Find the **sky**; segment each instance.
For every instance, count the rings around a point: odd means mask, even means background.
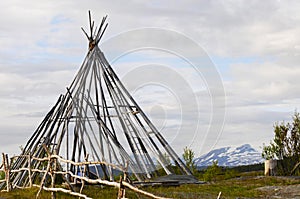
[[[300,58],[300,1],[254,1],[203,1],[139,1],[73,1],[69,0],[59,1],[11,0],[0,2],[0,137],[0,151],[12,154],[18,154],[42,119],[54,104],[59,95],[66,92],[66,87],[70,84],[87,53],[87,40],[80,28],[88,29],[88,10],[91,10],[97,26],[104,15],[108,15],[107,21],[109,25],[99,45],[118,75],[133,96],[179,155],[185,146],[192,148],[198,156],[214,148],[229,146],[237,146],[248,143],[260,151],[263,143],[268,144],[273,137],[273,125],[278,121],[290,121],[294,111],[299,108],[300,72],[299,64]]]

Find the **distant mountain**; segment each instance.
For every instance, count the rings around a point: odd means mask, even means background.
[[[253,148],[248,144],[245,144],[241,146],[236,148],[232,147],[226,147],[213,150],[205,154],[200,157],[195,159],[195,164],[199,167],[208,166],[212,165],[213,161],[218,161],[218,165],[221,166],[227,166],[229,167],[234,166],[247,165],[261,163],[265,160],[261,157],[261,153],[256,150]]]

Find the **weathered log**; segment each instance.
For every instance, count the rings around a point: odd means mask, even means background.
[[[58,191],[72,195],[81,197],[87,199],[93,199],[91,198],[86,196],[86,195],[71,191],[72,190],[68,190],[61,188],[49,188],[44,186],[41,188],[47,191],[54,192],[58,192]]]

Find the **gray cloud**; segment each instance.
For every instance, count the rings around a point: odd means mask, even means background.
[[[4,8],[0,14],[0,126],[0,133],[7,141],[0,140],[1,151],[15,153],[20,149],[13,149],[29,137],[28,133],[34,130],[38,123],[54,103],[60,93],[64,93],[80,65],[87,51],[87,42],[80,30],[80,26],[87,27],[87,10],[91,9],[96,20],[104,15],[109,14],[109,27],[103,39],[103,43],[121,32],[144,27],[152,27],[170,29],[181,33],[192,39],[205,49],[212,60],[219,58],[230,59],[229,63],[214,61],[220,72],[226,90],[226,122],[217,146],[234,145],[242,143],[250,143],[257,147],[272,139],[272,126],[275,121],[288,120],[290,116],[299,105],[299,79],[300,71],[298,65],[300,58],[300,28],[296,27],[300,23],[299,1],[190,1],[172,3],[157,1],[146,2],[128,1],[126,7],[123,2],[75,1],[43,2],[14,0],[16,1],[0,1],[0,7]],[[204,135],[209,127],[209,119],[212,113],[209,92],[204,80],[193,74],[189,67],[175,69],[177,74],[181,74],[195,93],[200,113],[200,118],[197,139],[192,146],[199,153],[209,149],[202,143]],[[168,95],[167,91],[149,89],[140,93],[143,106],[154,118],[164,110],[168,117],[168,122],[164,130],[167,137],[172,135],[172,131],[178,129],[178,108],[174,102],[173,107],[162,97],[164,93]],[[157,58],[149,61],[147,53],[143,54],[143,60],[122,60],[113,66],[121,77],[137,65],[153,63],[154,60],[169,67],[173,66],[170,56],[164,53],[155,51],[151,56]],[[174,147],[181,154],[183,146],[190,144],[184,140],[186,132],[183,136],[173,140]],[[186,109],[187,126],[193,122],[193,105],[187,104]],[[134,37],[127,39],[111,48],[117,55],[119,48],[127,43],[136,42]],[[160,39],[159,43],[171,45],[169,41]],[[151,109],[160,102],[162,109]],[[161,120],[155,119],[158,124],[162,125]],[[182,43],[181,48],[189,48]],[[195,130],[186,128],[187,132]],[[258,59],[253,61],[248,58]]]

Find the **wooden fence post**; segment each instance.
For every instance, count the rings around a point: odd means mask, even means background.
[[[52,167],[50,171],[51,173],[51,187],[54,188],[55,188],[55,183],[56,175],[55,173],[57,169],[57,158],[55,157],[53,161],[53,169]],[[52,199],[56,199],[56,194],[53,190],[51,193],[51,197]],[[55,149],[54,151],[54,155],[55,155],[57,154]]]
[[[29,151],[28,158],[28,169],[29,181],[29,185],[31,189],[32,186],[32,180],[31,165],[31,154]]]
[[[2,153],[3,163],[3,164],[5,175],[7,190],[8,193],[11,189],[10,178],[10,168],[8,156],[7,154]]]
[[[83,177],[85,177],[85,173],[86,173],[88,169],[87,170],[88,165],[86,163],[84,166],[84,170],[82,174]],[[81,194],[85,185],[85,181],[83,180],[81,180],[82,186],[81,184],[80,193]],[[85,158],[85,162],[89,162],[88,161],[89,154],[87,154]]]
[[[46,171],[42,179],[40,184],[40,188],[38,192],[37,193],[36,198],[38,198],[41,191],[43,190],[46,178],[51,168],[51,155],[49,151],[48,150],[44,144],[43,147],[44,147],[46,152],[48,156],[47,159],[48,157],[48,163]]]
[[[123,178],[124,177],[120,176],[120,187],[119,188],[118,195],[117,199],[121,199],[125,197],[125,188],[123,184],[122,185]]]
[[[118,193],[118,198],[116,199],[120,199],[125,198],[125,187],[122,182],[127,180],[127,173],[128,165],[128,161],[126,161],[126,164],[124,169],[123,170],[124,175],[122,179],[122,175],[120,178],[120,185]]]

